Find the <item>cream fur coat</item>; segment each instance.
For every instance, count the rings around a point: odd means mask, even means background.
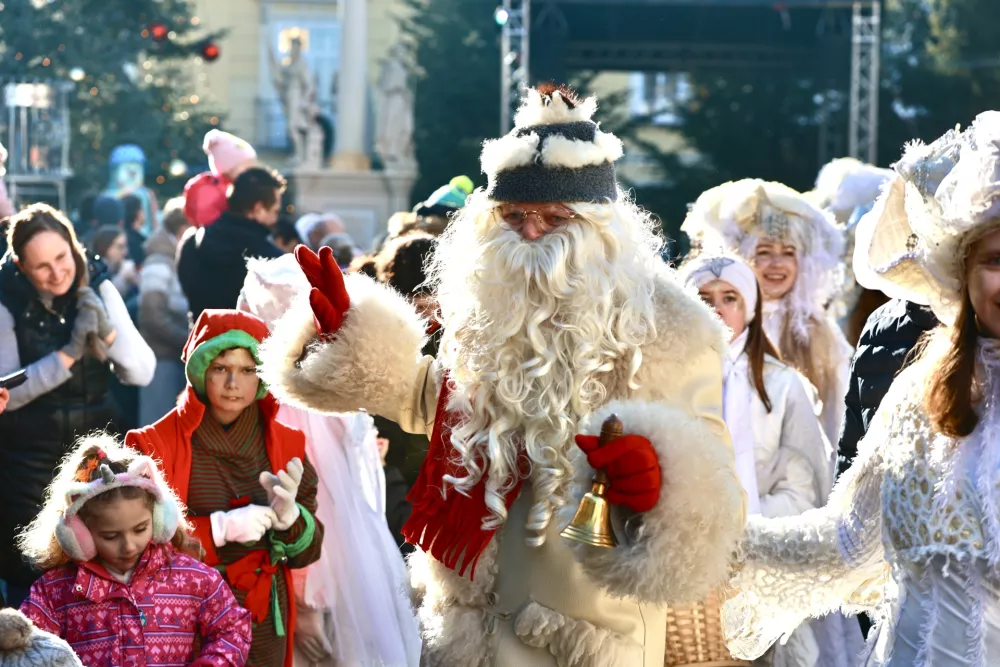
[[[557,535],[571,518],[594,473],[581,451],[572,451],[576,470],[571,499],[551,523],[544,546],[535,549],[525,544],[525,523],[531,492],[522,493],[477,565],[474,580],[456,574],[420,550],[410,558],[411,581],[422,627],[424,665],[439,667],[662,667],[666,625],[665,606],[700,599],[726,579],[728,563],[745,524],[745,496],[735,473],[731,443],[722,418],[722,355],[727,352],[726,333],[717,318],[695,295],[682,289],[664,265],[657,277],[655,295],[657,339],[643,347],[638,391],[618,390],[612,400],[579,422],[579,433],[597,434],[604,419],[614,412],[623,420],[626,432],[648,437],[659,456],[664,480],[658,505],[646,514],[630,516],[625,508],[612,508],[620,546],[604,550],[568,542]],[[419,356],[424,327],[411,306],[400,296],[358,274],[345,278],[352,302],[343,327],[332,341],[319,341],[306,298],[292,305],[262,349],[262,375],[279,399],[322,412],[365,410],[393,419],[412,432],[432,433],[441,370],[433,359]]]

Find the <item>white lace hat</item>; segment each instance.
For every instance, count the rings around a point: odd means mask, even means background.
[[[930,144],[915,142],[907,146],[900,161],[893,166],[896,175],[870,212],[858,222],[853,263],[858,282],[867,288],[881,290],[889,296],[930,306],[941,322],[952,323],[958,313],[964,276],[964,260],[969,245],[1000,224],[1000,112],[990,111],[979,115],[966,131],[951,130]]]

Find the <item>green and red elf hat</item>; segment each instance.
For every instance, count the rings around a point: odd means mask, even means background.
[[[247,349],[257,364],[261,364],[258,348],[269,333],[268,327],[260,318],[242,311],[226,309],[209,309],[202,312],[198,318],[190,334],[181,356],[184,363],[187,380],[200,397],[205,397],[205,376],[211,362],[220,354],[230,349],[239,348]],[[269,393],[267,386],[261,382],[254,400],[259,400]]]

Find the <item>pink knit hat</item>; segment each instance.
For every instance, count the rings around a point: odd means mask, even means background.
[[[205,135],[203,146],[204,151],[208,154],[210,170],[217,176],[224,176],[233,169],[252,161],[256,160],[257,154],[250,144],[232,134],[223,131],[212,129]]]

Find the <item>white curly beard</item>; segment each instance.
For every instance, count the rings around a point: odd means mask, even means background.
[[[504,496],[518,480],[518,454],[525,453],[530,463],[533,503],[527,522],[529,544],[540,545],[556,508],[563,504],[572,470],[569,455],[579,419],[614,396],[628,391],[641,362],[640,346],[655,337],[652,295],[660,242],[645,214],[623,198],[611,205],[572,205],[581,217],[538,240],[529,242],[503,224],[486,195],[476,192],[442,238],[428,271],[438,295],[445,330],[438,358],[456,386],[449,407],[467,417],[452,433],[452,441],[469,476],[445,479],[460,492],[467,492],[487,474],[486,502],[490,511],[483,528],[496,528],[506,520]]]

